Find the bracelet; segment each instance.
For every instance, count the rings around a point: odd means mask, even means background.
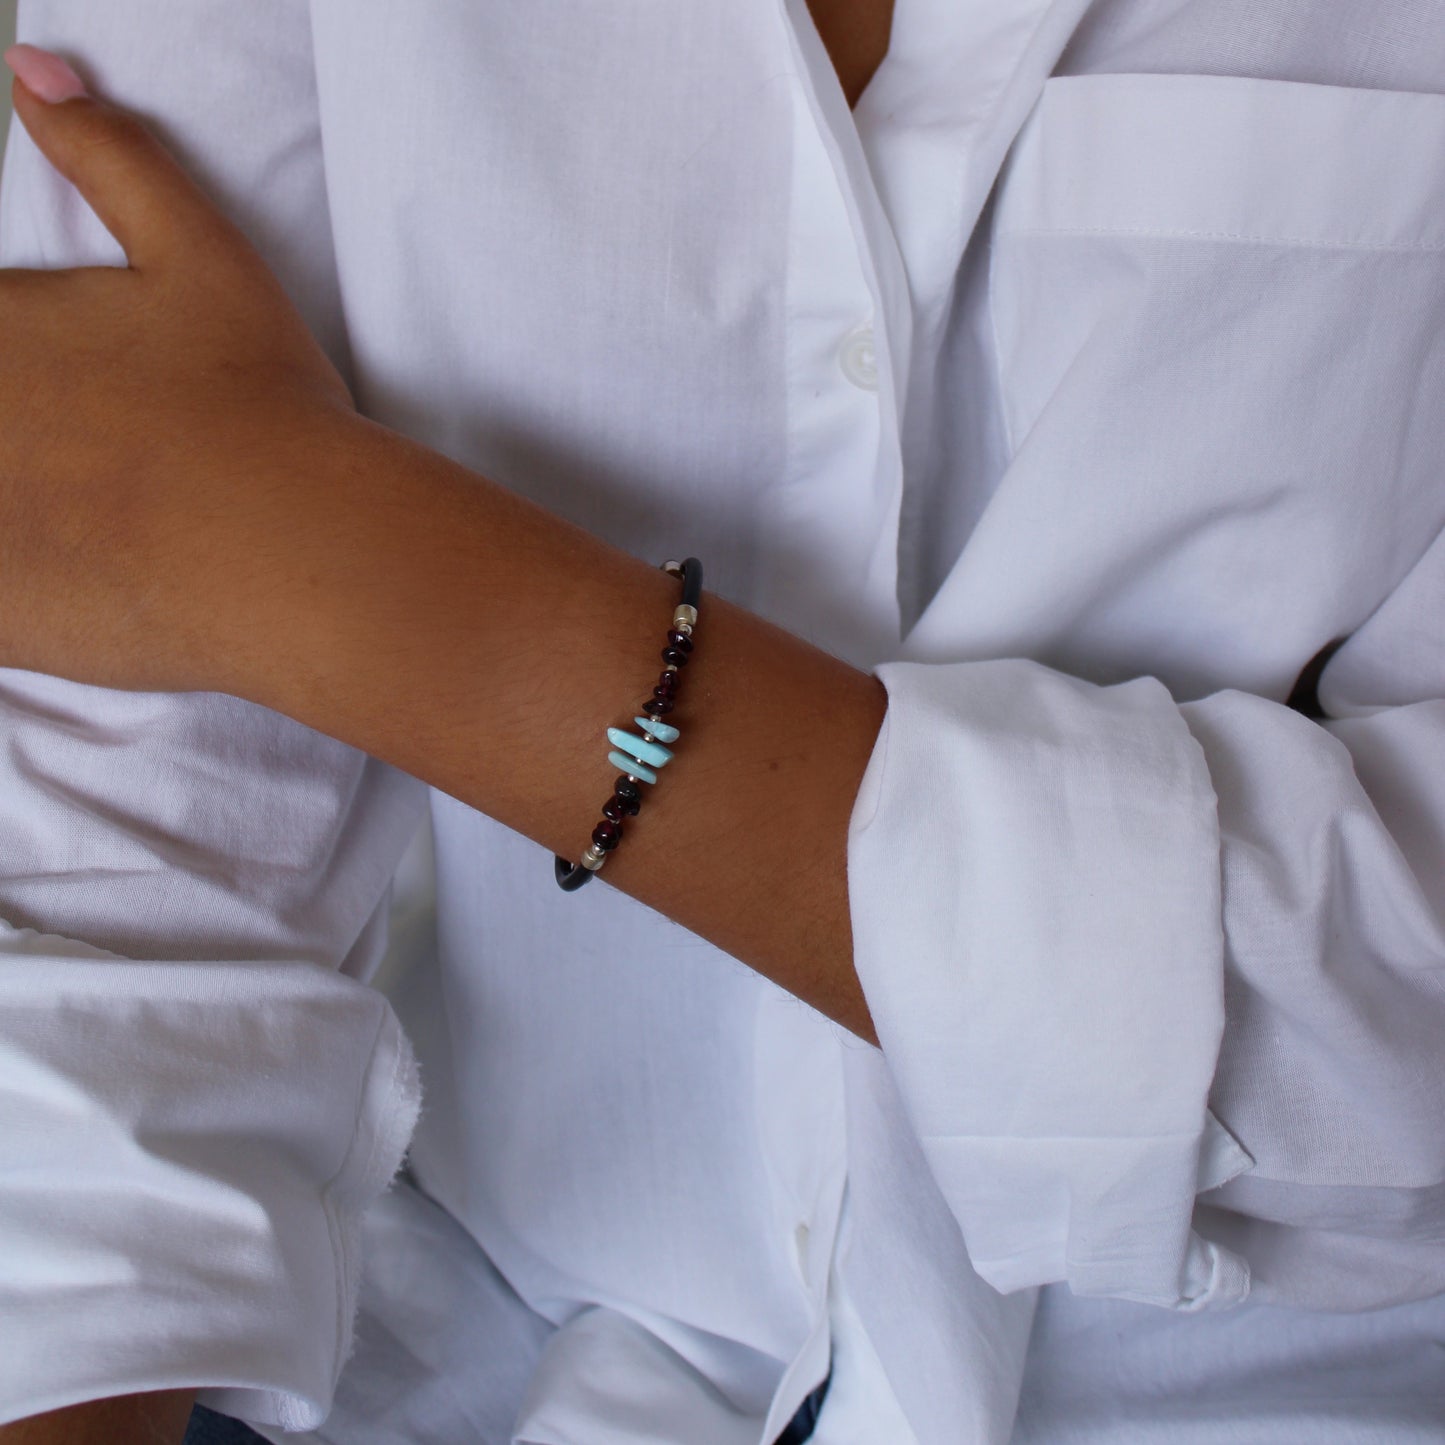
[[[661,569],[683,580],[682,602],[676,607],[661,656],[665,665],[651,696],[642,706],[643,715],[633,719],[642,732],[640,737],[616,727],[607,728],[607,737],[613,747],[608,760],[621,770],[612,796],[602,807],[603,819],[592,832],[592,841],[577,864],[559,856],[555,858],[555,876],[563,891],[576,891],[603,867],[607,856],[623,838],[623,818],[639,814],[642,796],[641,784],[655,784],[658,771],[674,756],[667,744],[675,743],[681,732],[662,718],[674,709],[681,671],[693,650],[692,635],[697,621],[702,582],[702,565],[696,557],[681,562],[667,561]]]

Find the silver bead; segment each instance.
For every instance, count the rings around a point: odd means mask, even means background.
[[[675,610],[673,621],[675,630],[683,630],[684,626],[689,629],[696,624],[698,618],[697,609],[689,604],[679,604]]]
[[[589,846],[583,853],[580,860],[581,866],[591,872],[599,871],[602,867],[606,860],[606,855],[594,845]]]
[[[680,577],[682,573],[682,563],[678,561],[669,559],[662,564],[661,569],[672,575]]]
[[[675,673],[679,670],[678,665],[669,663],[665,667],[664,671]]]

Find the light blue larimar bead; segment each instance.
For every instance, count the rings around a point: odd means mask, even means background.
[[[625,773],[643,782],[654,784],[657,779],[656,773],[633,758],[619,751],[611,751],[608,756],[610,763]]]
[[[608,740],[619,749],[630,754],[641,762],[659,768],[665,766],[673,757],[671,750],[657,743],[649,743],[619,728],[607,729]]]
[[[674,743],[680,735],[679,729],[661,721],[644,716],[638,716],[633,719],[640,727],[663,743]]]

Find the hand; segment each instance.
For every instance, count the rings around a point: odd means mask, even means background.
[[[11,86],[15,113],[43,154],[76,188],[122,247],[130,264],[54,271],[0,269],[0,664],[134,690],[226,690],[217,624],[264,581],[268,509],[318,425],[355,412],[350,392],[259,255],[136,117],[89,95],[64,61],[32,46],[17,45],[4,55],[19,79]]]

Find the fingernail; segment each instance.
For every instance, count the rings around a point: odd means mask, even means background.
[[[53,103],[67,100],[87,94],[84,83],[71,67],[57,55],[33,45],[22,43],[13,46],[4,52],[4,60],[26,87],[42,100]]]

